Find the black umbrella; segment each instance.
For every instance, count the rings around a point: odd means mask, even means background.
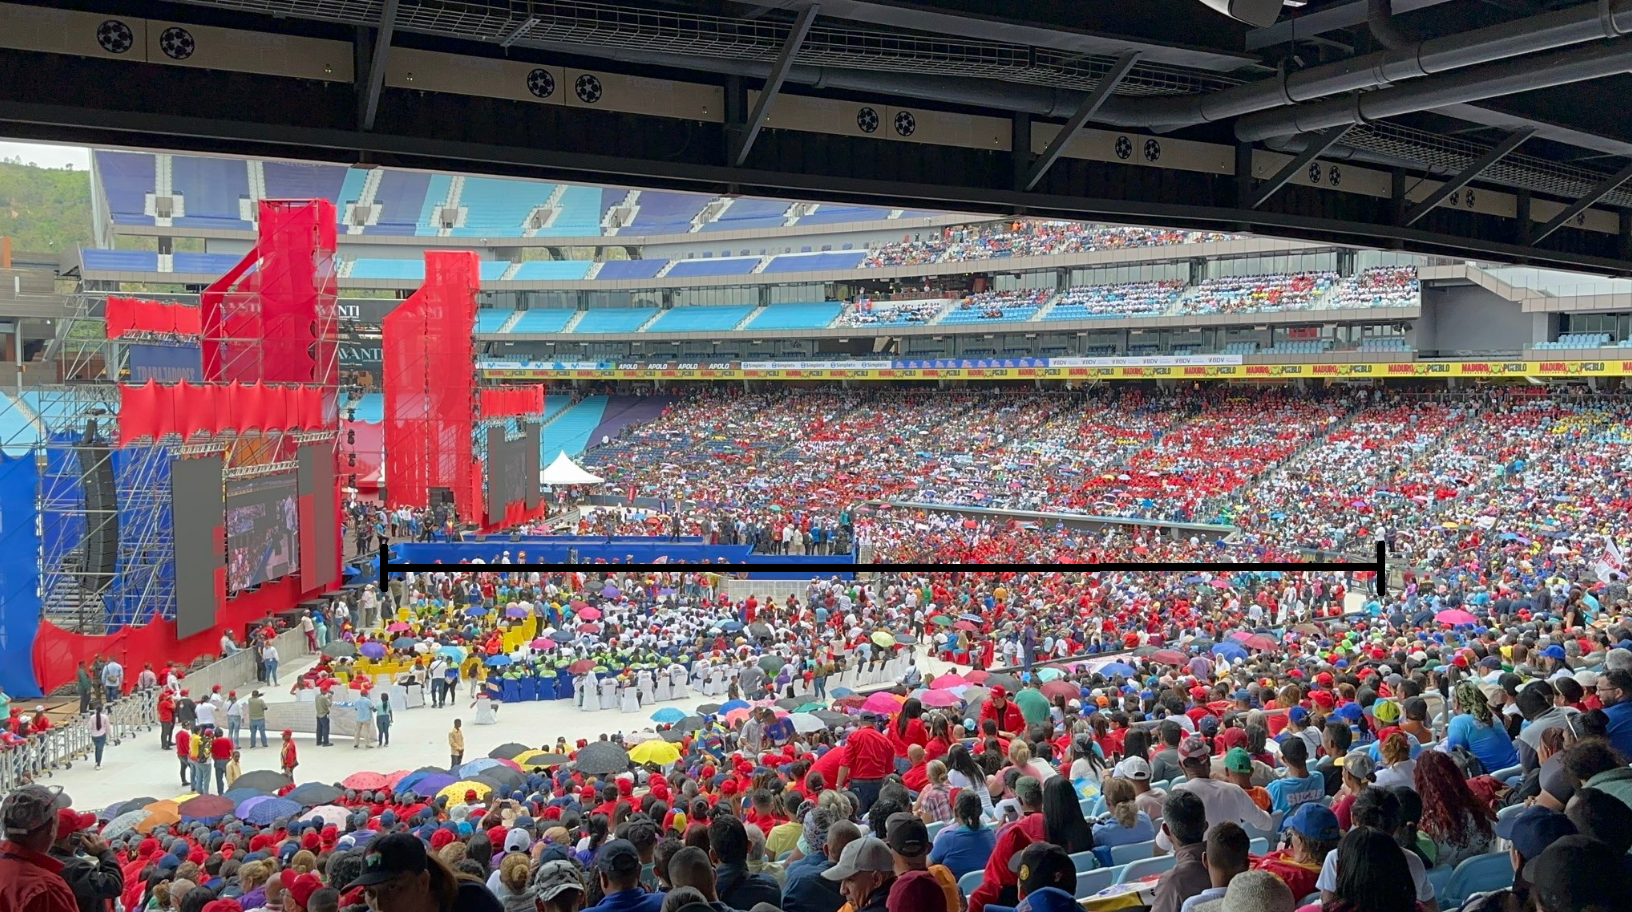
[[[677,729],[671,729],[660,732],[660,737],[667,742],[672,743],[681,743],[686,737],[688,733]]]
[[[1022,684],[1017,678],[1007,675],[993,675],[988,678],[984,685],[988,689],[1000,686],[1005,688],[1011,693],[1018,691],[1022,688]]]
[[[557,767],[568,762],[569,758],[565,754],[553,753],[548,753],[530,759],[523,765],[533,769],[540,769]]]
[[[699,731],[705,727],[707,723],[705,719],[699,716],[689,716],[675,724],[673,730],[683,733]]]
[[[499,746],[490,751],[487,756],[492,759],[512,759],[533,749],[519,743],[511,742]]]
[[[355,646],[349,642],[337,641],[326,645],[322,649],[322,654],[334,658],[353,658],[358,654]]]
[[[577,633],[562,630],[558,630],[550,634],[549,638],[559,643],[570,643],[577,637]]]
[[[712,703],[708,703],[697,707],[697,713],[704,715],[709,715],[718,713],[721,708],[722,704]]]
[[[307,783],[296,788],[285,797],[308,808],[331,803],[337,800],[344,794],[341,790],[329,785],[318,783]]]
[[[836,712],[829,710],[817,710],[811,713],[819,719],[830,728],[841,728],[848,724],[851,718],[842,713]]]
[[[769,626],[763,623],[754,623],[747,628],[751,636],[769,638],[773,636],[773,631]]]
[[[507,766],[488,768],[482,772],[478,778],[493,783],[499,783],[504,786],[503,791],[507,792],[524,787],[526,779],[523,774]]]
[[[123,802],[107,809],[104,814],[110,820],[123,814],[144,808],[148,805],[156,803],[159,799],[148,797],[142,797]]]
[[[238,789],[243,788],[254,789],[268,794],[272,794],[292,784],[288,777],[274,771],[266,770],[258,770],[243,775],[233,783],[233,788]]]
[[[593,775],[599,775],[623,772],[629,768],[630,761],[627,751],[612,742],[594,742],[579,751],[576,760],[576,768],[581,772]]]
[[[1132,655],[1139,657],[1146,657],[1152,655],[1160,649],[1152,645],[1145,645],[1136,648],[1132,651]]]
[[[797,698],[784,698],[776,702],[776,706],[791,712],[795,710],[800,706],[804,705],[805,701]]]
[[[1188,646],[1200,648],[1209,648],[1214,645],[1214,641],[1211,637],[1201,636],[1189,641]]]

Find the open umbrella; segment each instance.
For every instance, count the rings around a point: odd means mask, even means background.
[[[829,710],[818,710],[810,713],[823,722],[828,728],[835,729],[844,727],[849,723],[849,719],[843,714]]]
[[[699,705],[696,710],[699,714],[706,715],[718,714],[722,708],[722,704],[712,703]],[[742,701],[735,701],[740,703]]]
[[[531,648],[538,651],[547,651],[556,649],[558,645],[555,641],[545,637],[538,637],[533,640],[530,645]]]
[[[604,775],[622,772],[629,767],[629,755],[623,748],[611,742],[594,742],[579,751],[576,758],[576,768],[587,775]]]
[[[758,663],[759,667],[769,674],[775,674],[781,670],[786,664],[785,660],[778,656],[770,655],[766,655],[759,659]]]
[[[505,607],[505,617],[513,619],[519,619],[526,618],[530,613],[528,608],[516,604],[512,604]]]
[[[447,799],[450,804],[463,802],[467,793],[473,791],[477,794],[478,800],[484,800],[493,791],[493,787],[487,783],[475,780],[466,779],[450,783],[438,791],[436,797]]]
[[[1057,697],[1062,697],[1067,700],[1080,698],[1081,694],[1080,688],[1069,682],[1061,680],[1057,680],[1044,683],[1041,688],[1043,695],[1051,700]]]
[[[210,823],[236,811],[236,804],[222,796],[202,795],[179,805],[177,811],[183,820],[196,820],[201,822]]]
[[[411,791],[420,795],[432,795],[456,781],[456,777],[446,773],[416,773],[406,778],[399,783],[397,788],[398,792]]]
[[[919,699],[924,706],[936,708],[948,708],[957,706],[962,702],[960,697],[950,690],[934,689],[924,692]]]
[[[683,734],[699,731],[706,727],[708,721],[701,716],[689,716],[674,724],[674,730]]]
[[[1002,687],[1012,693],[1018,691],[1022,686],[1020,681],[1011,675],[990,675],[985,682],[985,686],[989,688]]]
[[[738,708],[725,712],[724,719],[729,726],[745,720],[749,717],[751,711],[747,708]]]
[[[1097,669],[1099,673],[1108,676],[1117,676],[1130,677],[1136,674],[1136,669],[1126,663],[1120,662],[1111,662]]]
[[[507,792],[522,788],[526,781],[526,777],[522,772],[502,763],[500,765],[486,769],[478,775],[471,778],[475,781],[487,782],[498,790]]]
[[[801,712],[811,712],[817,710],[826,708],[825,702],[816,701],[803,703],[796,707],[794,711]]]
[[[357,790],[375,790],[389,787],[388,778],[383,774],[372,772],[361,772],[352,775],[343,780],[341,784],[346,788]]]
[[[561,754],[539,750],[537,751],[529,751],[512,759],[526,769],[543,769],[558,766],[568,761],[568,756]]]
[[[105,812],[105,816],[111,819],[129,812],[142,809],[158,801],[156,797],[140,797],[122,802],[108,807]]]
[[[1261,634],[1253,634],[1240,641],[1242,645],[1249,649],[1263,651],[1276,651],[1279,647],[1279,643],[1271,637]]]
[[[802,699],[789,697],[775,701],[775,706],[780,709],[790,712],[797,710],[803,703]]]
[[[731,620],[721,624],[721,629],[729,633],[735,633],[744,629],[744,624],[736,620]]]
[[[881,714],[892,714],[900,710],[901,706],[904,702],[903,698],[895,694],[887,692],[878,692],[869,696],[863,703],[861,707],[863,711]]]
[[[325,805],[313,809],[304,816],[302,820],[319,820],[325,825],[331,825],[343,831],[351,813],[345,808],[335,805]]]
[[[673,707],[665,707],[652,714],[651,720],[663,724],[670,724],[678,722],[685,718],[686,714],[680,709]]]
[[[262,793],[252,789],[248,789],[239,787],[234,787],[221,796],[234,803],[235,808],[241,805],[249,799],[262,796]]]
[[[672,743],[678,743],[686,739],[687,733],[673,729],[669,729],[659,733],[659,737],[663,740]]]
[[[487,756],[492,759],[512,759],[522,754],[532,751],[533,749],[525,745],[515,742],[508,742],[492,749]]]
[[[150,817],[153,813],[140,808],[122,813],[110,820],[102,830],[101,835],[106,839],[113,840],[137,831],[137,827]]]
[[[727,702],[720,707],[720,711],[728,713],[737,709],[746,709],[751,708],[748,702],[741,700],[732,700]]]
[[[401,621],[396,621],[387,626],[386,631],[393,633],[405,632],[412,629],[408,623]]]
[[[1149,656],[1151,660],[1160,664],[1175,665],[1182,665],[1187,663],[1188,659],[1184,654],[1174,650],[1157,650]]]
[[[982,670],[973,670],[964,675],[968,682],[972,684],[981,685],[986,684],[990,676],[989,672]],[[937,677],[937,683],[941,678]]]
[[[599,609],[592,607],[587,607],[577,612],[577,616],[586,621],[593,621],[601,619],[603,615]]]
[[[297,787],[284,797],[305,807],[314,807],[319,805],[332,803],[342,797],[343,792],[333,786],[321,783],[308,783]]]
[[[484,616],[490,613],[491,609],[483,605],[474,605],[467,608],[464,613],[468,617],[479,617]]]
[[[332,658],[353,658],[358,654],[358,650],[353,644],[343,641],[336,641],[323,646],[321,653]]]
[[[1037,674],[1038,679],[1045,682],[1054,681],[1062,678],[1064,673],[1060,669],[1053,667],[1046,667],[1039,670]]]
[[[675,745],[665,741],[658,739],[643,742],[629,751],[628,755],[630,759],[638,763],[662,766],[672,763],[681,757],[680,749]]]
[[[513,660],[510,655],[502,653],[487,658],[485,664],[489,667],[505,667],[511,665]]]
[[[576,634],[565,630],[558,630],[549,634],[549,638],[559,643],[570,643],[576,638]]]
[[[363,644],[357,651],[365,657],[376,660],[383,659],[387,652],[385,644],[378,641],[370,641]],[[418,642],[411,638],[404,637],[396,641],[407,645],[396,646],[400,649],[410,648]]]
[[[499,760],[492,758],[480,758],[475,760],[469,761],[462,765],[457,772],[462,777],[472,777],[480,775],[492,768],[505,766]]]
[[[245,821],[260,826],[267,826],[281,818],[293,818],[301,812],[302,806],[294,801],[282,798],[270,798],[256,804],[240,815]]]
[[[855,692],[851,689],[843,687],[835,687],[830,692],[831,696],[835,698],[840,698],[851,695]]]
[[[956,687],[965,686],[974,682],[956,673],[949,673],[935,676],[931,685],[932,689],[942,690]]]
[[[455,662],[462,662],[466,654],[464,649],[460,647],[451,645],[447,645],[440,647],[437,651],[437,655],[445,657]]]
[[[569,672],[576,675],[584,674],[592,670],[596,667],[594,661],[590,659],[581,659],[572,663],[569,667]]]
[[[1478,622],[1476,617],[1468,611],[1457,609],[1449,609],[1438,612],[1434,617],[1435,622],[1449,626],[1460,626],[1464,625],[1475,626]]]
[[[244,774],[234,782],[234,789],[253,789],[263,793],[273,793],[287,787],[291,784],[290,779],[278,772],[267,770],[258,770]]]
[[[827,726],[821,719],[811,713],[796,712],[787,717],[797,733],[807,733],[824,730]]]
[[[870,637],[873,643],[884,648],[895,646],[897,641],[894,635],[887,631],[876,631]]]
[[[1211,647],[1212,654],[1233,661],[1247,657],[1248,652],[1246,648],[1234,641],[1218,643]]]
[[[774,632],[769,625],[762,623],[754,623],[747,628],[750,635],[759,638],[770,638],[774,636]]]

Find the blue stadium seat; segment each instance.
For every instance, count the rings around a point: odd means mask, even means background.
[[[147,153],[102,151],[95,151],[95,162],[112,221],[116,224],[139,225],[154,225],[154,218],[146,213],[146,196],[154,192],[156,171],[155,156]]]
[[[325,199],[338,204],[348,168],[331,165],[281,162],[268,161],[263,164],[263,173],[266,199]]]
[[[768,273],[783,273],[831,270],[847,270],[859,268],[867,255],[866,251],[838,251],[806,254],[783,255],[773,258],[763,272]]]
[[[1121,867],[1114,883],[1118,884],[1141,880],[1150,876],[1160,874],[1172,869],[1176,863],[1176,856],[1169,854],[1144,858],[1129,863]]]
[[[750,274],[759,261],[759,257],[731,257],[733,258],[694,259],[679,261],[669,270],[668,277],[700,277]]]
[[[970,896],[974,890],[982,883],[984,876],[984,869],[969,872],[958,879],[958,887],[965,897]]]
[[[83,249],[81,255],[84,270],[95,272],[125,272],[156,273],[158,269],[158,253],[153,251]]]
[[[882,208],[828,204],[821,204],[815,212],[801,217],[796,224],[797,226],[827,224],[841,224],[859,222],[887,220],[890,210]]]
[[[516,237],[524,234],[528,217],[534,209],[549,199],[557,186],[552,183],[477,177],[466,177],[459,199],[459,205],[467,209],[464,226],[455,228],[449,233],[456,237]]]
[[[238,230],[252,230],[252,224],[241,217],[240,201],[249,195],[248,170],[245,160],[188,156],[174,156],[171,161],[173,192],[182,196],[184,215],[173,220],[174,227]]]
[[[636,201],[638,208],[633,221],[622,229],[621,233],[635,235],[681,234],[690,232],[693,221],[714,198],[709,195],[647,190],[641,192]]]
[[[1440,910],[1452,910],[1460,908],[1473,894],[1507,888],[1512,885],[1514,873],[1509,852],[1495,852],[1469,858],[1457,865],[1443,891],[1435,891]]]
[[[548,237],[592,237],[602,234],[601,223],[603,212],[603,189],[599,187],[569,186],[563,190],[557,200],[557,206],[561,210],[551,225],[538,231],[535,236]]]
[[[640,259],[638,260],[620,260],[604,262],[596,277],[597,280],[625,280],[654,278],[669,261],[665,259]]]
[[[574,329],[575,333],[623,333],[634,332],[657,312],[657,308],[609,308],[607,309],[594,309],[587,312]]]
[[[243,258],[235,254],[186,253],[174,253],[171,272],[177,273],[219,276],[236,266]]]
[[[495,333],[514,315],[515,311],[483,308],[477,311],[476,333]]]
[[[676,307],[665,311],[648,327],[647,332],[682,332],[727,331],[733,329],[756,308],[750,305],[735,306],[688,306]]]
[[[844,305],[838,302],[822,302],[818,303],[797,303],[768,305],[744,328],[758,330],[817,329],[831,325],[842,312]]]
[[[383,173],[373,201],[381,207],[376,224],[364,228],[363,235],[415,236],[420,213],[428,192],[431,175],[420,172],[387,170]]]
[[[481,261],[479,265],[479,273],[482,283],[487,283],[499,281],[503,278],[504,274],[513,264],[506,261]]]
[[[553,422],[541,437],[541,453],[544,465],[549,465],[561,451],[571,456],[578,456],[587,446],[594,430],[601,422],[609,401],[607,396],[589,396],[568,408]]]
[[[511,333],[550,333],[561,332],[577,311],[569,309],[533,309],[525,312],[511,328]]]
[[[572,260],[532,261],[522,263],[512,277],[514,281],[582,281],[592,265],[590,261]]]
[[[349,278],[356,280],[403,280],[422,281],[424,277],[424,262],[419,259],[360,259],[353,262]]]
[[[780,227],[784,222],[790,205],[787,201],[746,198],[737,198],[717,219],[702,226],[704,232]]]
[[[1100,867],[1098,859],[1094,851],[1090,850],[1069,855],[1078,875],[1094,870]]]
[[[1110,849],[1113,866],[1122,866],[1136,861],[1153,857],[1155,850],[1155,844],[1154,840],[1114,846]]]
[[[1102,890],[1115,884],[1120,869],[1114,868],[1101,868],[1086,872],[1078,872],[1076,888],[1074,895],[1079,900],[1092,896]]]

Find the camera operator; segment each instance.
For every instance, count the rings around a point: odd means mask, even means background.
[[[79,814],[69,808],[58,811],[58,825],[56,838],[48,854],[63,865],[61,876],[73,891],[79,912],[108,912],[124,888],[123,874],[115,854],[104,839],[95,832],[96,818],[93,814]]]

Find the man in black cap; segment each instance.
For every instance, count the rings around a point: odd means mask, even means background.
[[[369,906],[377,912],[503,912],[503,906],[482,882],[457,879],[442,863],[432,864],[420,839],[411,834],[392,834],[370,841],[363,859],[363,872],[346,886],[347,891],[360,887],[364,888]]]
[[[1074,864],[1063,847],[1045,842],[1034,842],[1014,857],[1011,866],[1016,873],[1020,901],[1016,912],[1077,912],[1080,908],[1076,903],[1077,876]]]
[[[1632,906],[1628,901],[1626,883],[1632,871],[1626,855],[1603,843],[1578,835],[1560,838],[1524,866],[1521,876],[1531,887],[1531,896],[1537,912],[1623,912]]]
[[[909,812],[898,812],[888,816],[886,824],[886,841],[895,859],[895,874],[899,878],[916,871],[927,872],[942,890],[947,912],[956,912],[961,904],[961,897],[956,878],[945,865],[930,865],[928,859],[931,844],[926,824],[919,817]],[[936,912],[932,909],[920,909],[915,912]]]
[[[602,902],[586,912],[661,912],[663,894],[646,892],[640,885],[642,865],[638,850],[626,839],[614,839],[602,845],[592,866],[599,877],[603,896]]]

